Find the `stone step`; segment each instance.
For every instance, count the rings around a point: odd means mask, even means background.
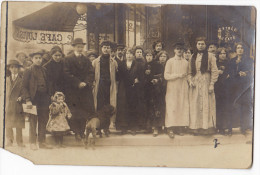
[[[244,143],[251,144],[252,142],[252,132],[249,133],[245,136],[241,134],[235,133],[231,136],[216,135],[210,136],[195,136],[187,134],[183,136],[176,135],[174,139],[171,139],[165,134],[158,135],[157,137],[153,137],[152,134],[137,133],[137,135],[133,136],[131,134],[121,135],[117,133],[112,132],[109,137],[104,136],[101,138],[98,137],[96,140],[96,145],[99,146],[189,146],[206,145],[210,145],[214,146],[215,142],[214,139],[217,139],[217,142],[221,144],[219,145],[234,144]],[[64,137],[64,144],[67,146],[84,146],[83,141],[78,143],[75,139],[74,135],[68,135]],[[54,140],[52,136],[48,135],[47,138],[47,142],[54,144]],[[90,140],[92,137],[90,135]]]

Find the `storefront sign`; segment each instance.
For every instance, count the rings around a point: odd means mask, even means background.
[[[38,44],[70,44],[73,38],[73,33],[71,32],[67,32],[49,31],[32,30],[22,29],[24,28],[15,27],[14,31],[13,36],[14,39],[22,42],[34,42]]]
[[[219,40],[226,42],[226,43],[235,41],[237,36],[238,36],[238,29],[236,27],[232,26],[224,26],[226,27],[222,26],[224,27],[219,27],[218,30],[218,36]]]

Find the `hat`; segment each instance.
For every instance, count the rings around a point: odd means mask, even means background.
[[[179,48],[184,49],[184,43],[182,42],[175,42],[173,45],[174,50],[176,47],[181,47]]]
[[[123,44],[117,44],[117,49],[124,49],[125,47],[125,45]]]
[[[41,51],[36,51],[38,52],[34,52],[28,55],[31,57],[33,57],[35,55],[41,55],[41,57],[44,53]]]
[[[63,56],[63,54],[62,50],[59,46],[55,46],[53,47],[52,48],[49,53],[51,56],[57,52],[58,52],[62,53]]]
[[[112,42],[107,40],[106,40],[104,41],[100,44],[101,49],[103,46],[110,46],[111,48]]]
[[[23,67],[20,63],[20,62],[14,59],[10,60],[9,59],[7,66],[14,65],[15,65],[19,67]]]
[[[84,45],[87,43],[84,43],[82,38],[76,38],[72,41],[71,45],[74,46],[78,44],[83,44]]]
[[[16,54],[16,58],[20,57],[18,56],[20,55],[24,55],[26,59],[27,57],[27,55],[23,52],[19,52]]]
[[[208,46],[213,45],[218,46],[218,42],[214,40],[208,42]]]

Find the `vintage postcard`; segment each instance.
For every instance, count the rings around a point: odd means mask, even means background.
[[[254,99],[254,89],[256,42],[256,9],[252,6],[231,6],[159,4],[98,3],[66,2],[7,2],[2,3],[1,16],[1,105],[1,142],[4,149],[28,159],[36,164],[110,166],[184,167],[246,169],[251,167],[253,163]]]

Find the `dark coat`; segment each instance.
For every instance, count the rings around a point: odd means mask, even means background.
[[[230,101],[229,102],[232,106],[232,108],[230,108],[230,115],[232,115],[232,127],[240,127],[243,129],[252,128],[253,120],[253,98],[254,76],[254,63],[252,59],[250,58],[244,57],[242,58],[240,63],[236,63],[237,57],[235,57],[229,62],[227,70],[228,72],[230,85],[228,88]],[[242,78],[239,74],[240,71],[245,72],[246,72],[246,76]]]
[[[64,61],[62,60],[59,62],[57,62],[52,59],[43,66],[46,70],[47,77],[49,81],[50,94],[53,95],[57,91],[64,92]]]
[[[17,102],[17,100],[20,96],[21,98],[23,93],[22,84],[22,76],[19,74],[14,82],[13,80],[12,82],[11,77],[7,77],[6,82],[6,110],[5,123],[5,127],[10,128],[24,128],[25,126],[25,120],[23,115],[22,102]]]
[[[80,58],[77,58],[75,54],[73,53],[66,57],[64,61],[65,65],[64,68],[65,90],[66,101],[71,111],[72,115],[72,119],[75,118],[87,118],[94,113],[94,103],[93,98],[92,89],[94,78],[94,70],[90,61],[88,58],[82,55]],[[82,89],[79,88],[79,86],[80,82],[84,82],[88,85]]]
[[[128,70],[126,65],[126,61],[125,61],[121,63],[120,62],[118,69],[118,79],[119,81],[117,99],[117,111],[116,124],[116,128],[120,130],[125,129],[135,130],[144,128],[145,124],[145,116],[144,111],[145,107],[144,100],[144,70],[142,66],[135,61],[134,60],[132,64],[130,70]],[[139,83],[134,84],[134,80],[137,78],[139,81]]]
[[[150,69],[150,74],[145,74],[145,101],[146,107],[147,127],[149,129],[151,129],[151,127],[158,127],[163,126],[164,116],[165,112],[163,110],[161,105],[164,104],[165,98],[164,99],[165,94],[163,90],[162,83],[163,85],[163,76],[164,70],[160,64],[156,61],[152,61],[152,62],[146,64],[146,66],[145,71]],[[151,81],[155,78],[158,82],[154,85]]]
[[[23,92],[24,90],[23,97],[26,101],[27,100],[33,101],[36,94],[37,88],[37,77],[35,77],[35,72],[34,74],[35,69],[34,65],[32,65],[24,71],[22,87],[23,87]],[[42,67],[41,68],[43,71],[43,75],[46,83],[47,91],[48,95],[50,95],[50,88],[48,82],[48,78],[46,74],[46,69]]]
[[[222,70],[224,72],[221,74],[219,74],[218,80],[215,84],[214,91],[215,91],[216,105],[216,124],[218,129],[227,129],[230,118],[230,114],[228,112],[229,108],[233,106],[229,103],[229,97],[228,99],[229,93],[229,88],[230,84],[228,76],[227,69],[228,61],[220,62],[219,61],[217,62],[218,70]]]

